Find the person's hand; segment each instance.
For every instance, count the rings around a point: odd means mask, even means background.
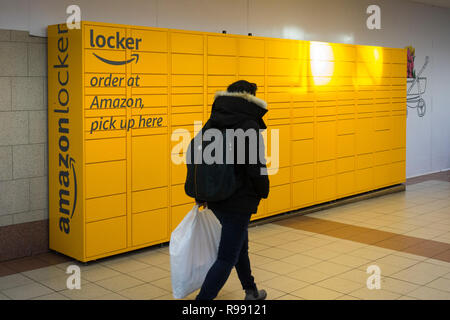
[[[204,208],[203,209],[207,208],[207,202],[196,201],[196,205],[198,205],[200,209]]]

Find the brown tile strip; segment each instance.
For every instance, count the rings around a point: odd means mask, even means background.
[[[5,261],[0,263],[0,277],[36,269],[45,267],[74,260],[70,258],[55,252],[46,252],[38,255]]]
[[[49,239],[48,226],[48,220],[40,220],[42,221],[37,221],[0,227],[0,262],[12,259],[35,255],[44,252],[48,252],[49,248],[48,239]]]
[[[429,174],[424,175],[416,177],[406,179],[406,184],[409,185],[413,184],[430,180],[440,180],[450,182],[450,170],[448,171],[440,172]]]
[[[279,225],[329,236],[341,239],[349,240],[374,246],[412,254],[443,261],[450,263],[450,244],[446,243],[388,232],[380,230],[352,225],[313,217],[301,216],[291,218],[274,222]]]

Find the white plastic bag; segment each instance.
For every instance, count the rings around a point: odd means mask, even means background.
[[[196,204],[180,223],[172,233],[169,246],[171,270],[171,279],[174,298],[179,299],[183,298],[201,287],[208,271],[216,259],[221,235],[221,224],[210,209],[200,210]]]

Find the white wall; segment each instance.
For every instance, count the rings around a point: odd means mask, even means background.
[[[428,88],[424,97],[427,104],[427,114],[419,119],[415,109],[409,109],[407,121],[407,160],[406,165],[407,177],[444,170],[450,168],[450,90],[448,78],[450,74],[450,9],[439,8],[402,0],[228,0],[114,0],[110,1],[90,0],[67,1],[63,0],[0,0],[0,29],[29,30],[32,35],[45,35],[47,25],[63,22],[66,18],[65,8],[70,4],[80,5],[83,20],[217,32],[224,30],[234,34],[246,34],[251,31],[255,36],[268,36],[273,37],[398,47],[413,45],[416,49],[416,70],[420,69],[426,55],[430,56],[430,62],[423,75],[428,77]],[[366,7],[372,3],[381,6],[381,30],[369,30],[366,26]]]

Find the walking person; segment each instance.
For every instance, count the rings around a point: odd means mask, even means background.
[[[255,213],[262,198],[267,198],[269,191],[269,181],[264,156],[260,159],[259,153],[262,146],[254,147],[247,138],[245,145],[245,163],[234,163],[234,174],[238,182],[235,191],[228,198],[218,201],[210,201],[206,203],[201,199],[196,199],[197,204],[204,205],[211,209],[222,225],[222,229],[217,259],[209,270],[196,300],[211,300],[215,298],[226,282],[234,266],[235,267],[247,300],[264,300],[267,295],[266,290],[258,290],[252,274],[248,252],[248,227],[251,215]],[[241,129],[245,132],[249,129],[255,130],[257,137],[263,139],[260,135],[260,129],[265,130],[266,126],[262,118],[267,111],[267,105],[265,101],[256,97],[257,85],[244,80],[240,80],[230,85],[226,91],[220,91],[216,93],[210,118],[203,128],[226,129]],[[234,153],[238,149],[235,144]],[[253,158],[258,161],[248,161]],[[235,154],[235,159],[240,156]]]

